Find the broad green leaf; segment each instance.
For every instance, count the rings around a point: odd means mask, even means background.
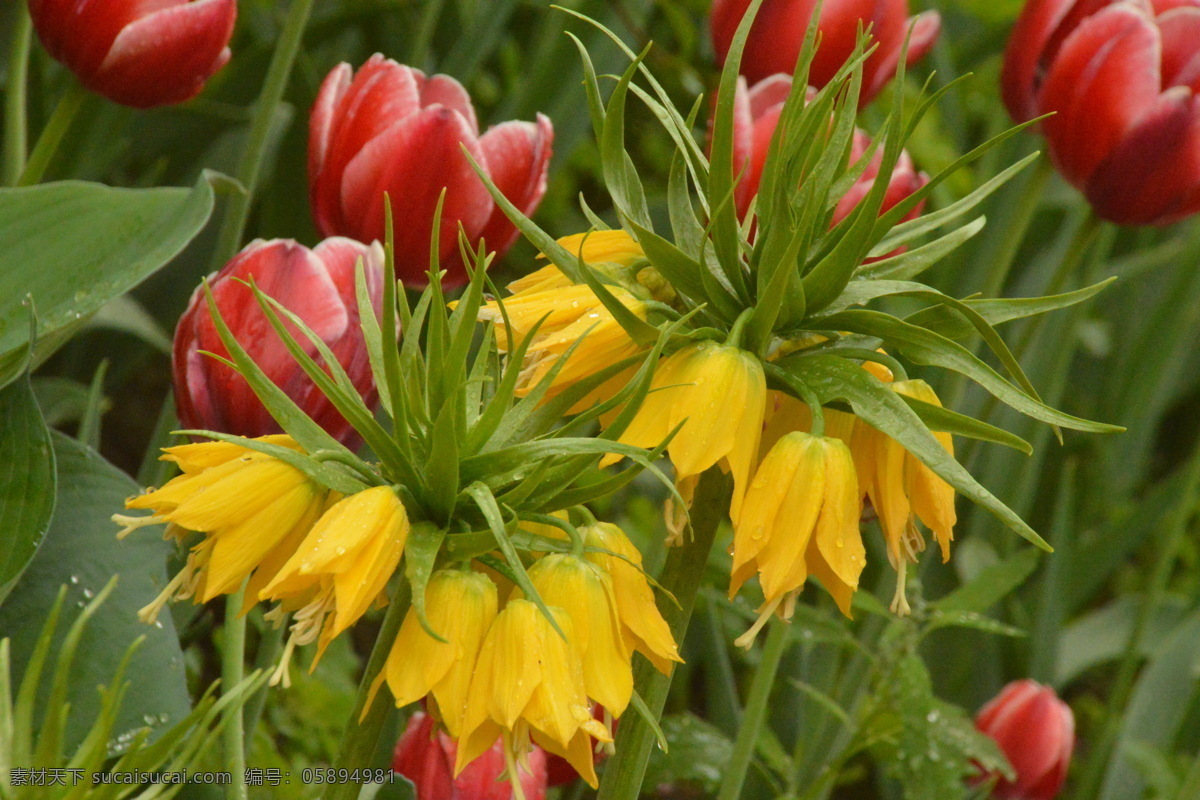
[[[77,661],[67,692],[72,714],[63,745],[69,750],[79,744],[101,706],[96,686],[110,681],[113,669],[137,636],[146,639],[133,655],[127,676],[133,684],[118,714],[115,737],[142,727],[165,728],[188,716],[190,708],[182,654],[170,615],[164,612],[153,626],[139,622],[136,612],[155,598],[167,583],[166,560],[170,547],[154,529],[141,531],[120,542],[115,537],[117,527],[109,517],[122,509],[125,498],[138,492],[138,485],[94,452],[58,432],[53,434],[58,493],[55,516],[39,550],[0,612],[0,629],[12,638],[13,660],[17,674],[22,672],[60,587],[67,586],[67,600],[59,627],[60,637],[82,608],[117,574],[118,582],[110,597],[90,621],[79,647],[88,656]]]
[[[47,334],[75,326],[114,298],[124,294],[176,256],[203,227],[212,210],[214,196],[207,173],[191,188],[122,189],[75,181],[0,189],[0,386],[12,381],[19,368],[9,356],[27,345],[29,335],[28,310],[22,305],[31,294],[38,316],[39,357],[46,354]]]
[[[0,606],[36,552],[50,524],[55,505],[55,463],[50,437],[33,393],[30,380],[27,374],[0,391]]]

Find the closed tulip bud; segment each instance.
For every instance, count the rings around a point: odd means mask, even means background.
[[[446,286],[466,282],[458,242],[460,224],[473,246],[482,238],[490,250],[502,255],[515,239],[518,232],[495,202],[463,153],[464,148],[500,190],[523,214],[533,214],[545,190],[553,137],[551,121],[539,114],[536,123],[512,121],[493,126],[481,136],[471,100],[459,82],[446,75],[431,76],[376,54],[355,74],[348,63],[337,66],[323,83],[310,118],[309,165],[310,198],[317,226],[325,236],[343,235],[366,241],[385,239],[385,192],[393,210],[397,274],[408,285],[426,284],[433,219],[441,192],[446,189],[439,233],[440,268],[447,270]]]
[[[456,742],[444,732],[436,731],[433,717],[419,711],[412,716],[394,751],[392,769],[412,781],[416,789],[416,797],[422,800],[510,800],[513,796],[512,786],[507,778],[500,779],[505,771],[505,759],[501,744],[498,742],[466,766],[456,779],[452,774],[458,748]],[[546,753],[535,744],[528,753],[519,771],[521,787],[525,800],[544,800],[547,783]]]
[[[1200,211],[1200,33],[1200,0],[1090,0],[1029,0],[1008,44],[1002,78],[1003,96],[1011,114],[1019,121],[1054,112],[1043,124],[1052,159],[1067,181],[1084,192],[1099,217],[1122,225],[1168,224]]]
[[[353,447],[360,441],[356,432],[298,365],[273,330],[246,282],[252,278],[262,291],[298,316],[329,347],[369,407],[376,403],[377,396],[359,316],[355,285],[356,263],[362,258],[371,299],[378,312],[382,304],[382,248],[376,244],[369,247],[344,238],[333,238],[310,250],[291,240],[255,241],[208,281],[219,313],[237,340],[269,378],[332,436]],[[240,373],[201,351],[227,356],[201,289],[197,289],[175,331],[173,367],[176,409],[184,427],[253,437],[282,432]],[[314,345],[298,329],[291,332],[307,353],[320,360]]]
[[[735,201],[740,216],[744,216],[758,191],[770,143],[792,85],[792,77],[778,73],[747,88],[744,78],[738,80],[734,111],[734,164],[741,177],[735,191]],[[903,151],[888,180],[888,187],[880,212],[888,210],[928,183],[928,176],[917,171],[907,151]],[[835,225],[849,215],[871,190],[878,176],[883,155],[882,150],[877,150],[868,166],[846,194],[837,202],[831,224]],[[854,164],[870,147],[871,139],[863,130],[855,128],[848,164]],[[905,221],[919,216],[923,204],[919,204],[905,216]]]
[[[77,0],[29,0],[29,10],[36,32],[49,54],[70,69],[85,87],[115,102],[141,109],[184,102],[199,93],[207,80],[230,60],[229,44],[237,13],[236,0],[95,0],[81,3]]]
[[[1027,679],[1009,683],[996,698],[982,708],[976,718],[976,728],[997,742],[1016,774],[1016,780],[1011,782],[999,776],[991,796],[999,800],[1051,800],[1056,797],[1066,777],[1074,745],[1074,718],[1070,707],[1059,699],[1053,689]],[[981,781],[992,776],[981,776]]]
[[[940,29],[940,16],[933,10],[908,18],[908,0],[824,0],[817,23],[821,38],[810,68],[809,82],[818,88],[823,87],[854,54],[859,27],[869,27],[876,49],[864,64],[860,106],[867,104],[895,75],[905,40],[911,30],[906,62],[910,65],[918,61],[932,48]],[[777,73],[791,75],[794,71],[817,0],[764,0],[758,11],[743,53],[740,72],[752,83]],[[729,51],[735,32],[750,4],[750,0],[714,0],[711,12],[711,33],[718,62],[723,63]]]

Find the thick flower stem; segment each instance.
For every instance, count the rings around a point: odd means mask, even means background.
[[[222,691],[230,692],[240,685],[244,676],[245,618],[240,612],[244,597],[244,589],[227,596],[225,610],[224,635],[222,651]],[[248,797],[245,779],[245,734],[243,726],[243,704],[237,703],[230,706],[226,712],[226,719],[223,731],[224,766],[232,779],[225,793],[228,800],[244,800]]]
[[[213,269],[220,269],[237,251],[243,237],[251,202],[256,191],[275,112],[283,96],[299,49],[314,0],[293,0],[267,72],[262,91],[257,101],[247,142],[235,176],[245,189],[245,193],[234,194],[228,201],[214,254]]]
[[[718,796],[718,800],[738,800],[742,794],[742,790],[749,766],[763,726],[768,715],[768,703],[782,657],[786,650],[790,632],[790,625],[776,617],[771,622],[761,661],[754,675],[742,722],[739,728],[730,760],[727,765]]]
[[[25,4],[21,1],[18,5],[9,54],[4,109],[4,131],[3,186],[14,186],[24,170],[27,150],[27,118],[26,109],[28,64],[32,37],[32,22]]]
[[[695,493],[691,513],[693,536],[669,553],[659,583],[678,600],[678,606],[668,602],[663,605],[663,614],[676,641],[682,643],[692,614],[696,596],[718,528],[728,509],[731,488],[729,478],[714,467],[702,475]],[[597,800],[628,800],[638,797],[652,747],[656,746],[654,727],[634,711],[623,716],[617,732],[615,754],[606,765]],[[656,718],[661,716],[672,678],[660,674],[647,660],[640,659],[635,668],[635,688]]]
[[[384,724],[392,707],[389,694],[384,698],[376,697],[372,687],[383,668],[410,604],[412,587],[402,577],[392,597],[360,683],[352,713],[346,724],[339,752],[333,767],[350,770],[374,768],[371,759],[377,748]],[[328,784],[323,797],[327,800],[352,800],[357,797],[361,788],[358,783]]]
[[[1073,796],[1082,800],[1098,797],[1101,780],[1113,759],[1112,754],[1134,686],[1149,623],[1162,601],[1184,542],[1200,496],[1200,445],[1197,446],[1187,464],[1183,488],[1167,521],[1149,583],[1139,608],[1119,665],[1116,679],[1108,700],[1105,718],[1100,738],[1090,756]]]
[[[88,94],[81,84],[72,81],[59,101],[42,131],[17,183],[18,186],[32,186],[41,181],[60,145]]]

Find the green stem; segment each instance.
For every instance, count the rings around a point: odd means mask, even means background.
[[[277,626],[268,624],[262,633],[255,659],[255,668],[269,673],[279,658],[283,645],[283,641],[288,625],[282,624]],[[252,743],[255,731],[264,709],[270,686],[264,684],[247,701],[244,712],[244,727],[247,739]]]
[[[17,182],[17,186],[29,186],[39,183],[42,179],[65,135],[71,126],[88,93],[81,84],[72,81],[60,99],[38,140]]]
[[[411,588],[407,580],[401,579],[394,596],[390,602],[360,683],[353,710],[344,730],[339,752],[333,767],[340,769],[354,770],[374,767],[371,761],[376,751],[385,722],[392,709],[392,704],[372,697],[372,685],[384,666],[411,600]],[[357,783],[329,784],[323,796],[326,800],[353,800],[358,796],[360,787]],[[375,700],[364,714],[370,699]]]
[[[753,678],[743,718],[734,745],[733,752],[723,778],[717,800],[738,800],[741,796],[743,786],[750,763],[768,714],[768,704],[779,666],[789,640],[790,624],[776,618],[772,620],[760,663]]]
[[[226,598],[223,646],[222,651],[222,692],[232,691],[240,685],[244,676],[245,618],[240,613],[244,598],[244,590],[240,589]],[[226,721],[222,734],[224,749],[224,765],[231,778],[231,782],[226,791],[226,797],[230,800],[245,800],[248,796],[245,781],[245,740],[243,722],[243,704],[231,704],[225,713]]]
[[[1172,509],[1148,585],[1122,656],[1113,688],[1109,696],[1102,732],[1096,747],[1091,753],[1074,796],[1083,800],[1099,796],[1100,783],[1112,759],[1112,753],[1134,685],[1149,623],[1162,601],[1187,534],[1190,521],[1195,511],[1200,487],[1200,444],[1198,444],[1186,466],[1185,483],[1176,506]]]
[[[669,603],[664,609],[664,614],[676,642],[683,643],[692,613],[696,596],[718,528],[728,510],[730,487],[728,478],[714,467],[701,476],[692,505],[693,537],[669,552],[659,583],[678,601],[678,606]],[[628,800],[638,797],[652,747],[656,746],[656,737],[652,726],[638,714],[627,714],[622,719],[616,738],[616,752],[606,765],[597,800]],[[661,717],[672,677],[661,675],[647,660],[641,659],[635,666],[635,686],[656,718]]]
[[[25,3],[19,3],[7,69],[7,82],[5,95],[3,177],[3,186],[15,186],[24,169],[27,150],[27,115],[26,110],[28,65],[32,36],[31,20]]]
[[[244,234],[251,202],[257,189],[259,177],[267,147],[273,118],[286,88],[299,49],[314,0],[293,0],[267,72],[262,91],[257,101],[247,143],[239,164],[236,177],[245,189],[245,193],[234,194],[228,201],[214,255],[213,267],[218,270],[237,252]]]

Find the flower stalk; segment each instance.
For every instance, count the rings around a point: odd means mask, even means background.
[[[32,35],[31,18],[24,3],[19,3],[10,47],[5,91],[3,185],[11,186],[16,184],[24,169],[27,150],[27,74]]]
[[[31,186],[41,182],[63,139],[73,123],[88,94],[86,89],[76,81],[71,80],[65,92],[60,98],[55,108],[41,133],[17,182],[17,186]]]

